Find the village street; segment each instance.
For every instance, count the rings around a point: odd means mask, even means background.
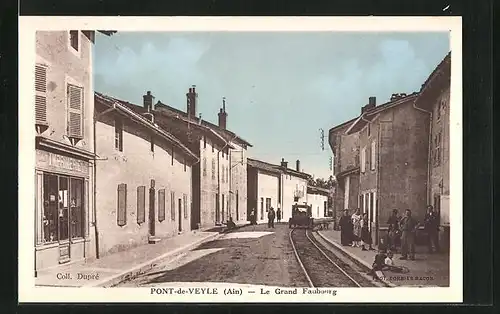
[[[282,286],[293,286],[304,287],[308,286],[307,282],[294,255],[293,249],[289,240],[289,230],[287,224],[277,224],[275,229],[268,229],[266,223],[254,226],[246,226],[233,233],[226,234],[217,240],[205,243],[193,250],[180,255],[175,261],[170,260],[155,267],[152,271],[138,277],[134,280],[122,283],[119,287],[156,286],[164,286],[170,282],[217,282]]]

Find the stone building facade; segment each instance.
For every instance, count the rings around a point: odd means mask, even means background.
[[[428,152],[428,194],[427,198],[428,204],[433,205],[440,215],[440,240],[442,248],[449,248],[450,224],[450,112],[450,106],[451,53],[449,53],[435,69],[423,85],[415,105],[416,107],[421,109],[429,115],[430,119],[430,132],[428,140],[429,147]]]
[[[95,219],[93,203],[93,166],[95,157],[93,142],[93,116],[94,112],[92,66],[92,47],[95,35],[94,31],[64,30],[60,31],[37,31],[35,36],[36,40],[36,64],[34,64],[34,102],[36,135],[35,198],[35,270],[42,269],[64,263],[89,258],[95,256],[94,244],[95,236],[93,223]]]
[[[171,237],[183,232],[191,230],[191,179],[192,165],[198,162],[197,156],[172,135],[159,127],[154,121],[154,117],[146,112],[141,115],[132,110],[122,100],[95,93],[96,139],[96,152],[99,157],[96,163],[96,201],[97,211],[96,221],[99,237],[99,254],[103,255],[128,249],[142,244],[155,243],[166,237]],[[147,98],[143,106],[148,107]]]

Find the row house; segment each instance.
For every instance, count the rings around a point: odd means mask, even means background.
[[[328,199],[330,195],[330,191],[327,189],[311,186],[307,186],[307,202],[311,207],[312,218],[324,218],[329,216]]]
[[[94,177],[93,173],[95,156],[93,120],[94,108],[92,62],[92,48],[96,31],[68,30],[70,31],[37,31],[35,36],[36,40],[36,63],[34,67],[34,101],[36,136],[35,193],[35,237],[34,241],[35,261],[35,271],[60,264],[95,256],[94,244],[95,238]],[[111,31],[99,31],[107,35],[112,35]]]
[[[248,158],[248,206],[248,215],[252,209],[256,212],[258,222],[264,222],[267,218],[267,211],[272,207],[277,210],[279,207],[282,212],[282,219],[286,221],[291,218],[292,212],[292,205],[299,203],[307,203],[307,183],[311,175],[300,171],[300,161],[297,161],[295,170],[288,168],[288,164],[283,158],[279,166],[258,160]]]
[[[246,221],[246,203],[246,149],[250,144],[226,129],[227,117],[225,110],[225,100],[219,114],[219,126],[213,124],[198,117],[196,111],[198,95],[194,86],[189,89],[186,95],[187,103],[186,112],[174,108],[159,101],[154,105],[153,97],[149,91],[143,98],[148,100],[148,105],[141,107],[132,105],[128,106],[138,112],[150,112],[159,126],[173,134],[193,152],[197,155],[200,161],[192,166],[192,196],[191,229],[207,228],[223,223],[231,217],[236,222]]]
[[[426,202],[427,150],[428,116],[413,106],[418,93],[408,94],[394,94],[388,103],[377,106],[375,97],[370,97],[368,104],[361,109],[361,115],[348,125],[342,135],[356,137],[356,150],[351,147],[343,147],[341,143],[331,143],[334,154],[339,151],[343,154],[347,149],[357,152],[352,157],[351,164],[357,165],[353,171],[354,176],[343,180],[344,186],[344,203],[344,207],[351,210],[358,208],[364,213],[368,213],[373,240],[378,241],[378,230],[383,230],[387,228],[387,221],[393,208],[397,208],[401,212],[408,208],[412,210],[416,219],[423,220],[426,208]],[[340,172],[336,177],[341,177],[345,174]],[[353,184],[349,181],[353,179],[357,181]]]
[[[422,223],[428,204],[434,204],[438,210],[442,207],[447,208],[449,196],[449,111],[449,55],[438,67],[422,87],[421,92],[410,94],[393,94],[389,102],[377,106],[375,97],[370,97],[367,105],[362,107],[360,116],[331,129],[329,138],[335,161],[334,173],[338,183],[334,199],[336,207],[343,204],[343,209],[359,209],[368,214],[373,238],[378,241],[379,230],[386,230],[388,219],[393,209],[398,209],[401,213],[406,209],[411,209],[415,218]],[[441,212],[445,225],[448,217],[448,209]]]
[[[95,173],[96,181],[96,223],[98,242],[98,254],[104,255],[148,243],[156,243],[162,239],[190,230],[191,212],[191,181],[192,165],[198,163],[198,157],[175,137],[158,126],[149,112],[142,114],[133,111],[124,101],[95,92],[95,148],[98,156]]]
[[[436,68],[422,86],[420,93],[415,103],[415,107],[421,109],[429,115],[430,119],[430,131],[428,139],[428,157],[427,200],[440,214],[440,241],[443,248],[449,247],[450,225],[450,209],[449,205],[450,199],[450,90],[451,68],[451,53],[449,53]]]

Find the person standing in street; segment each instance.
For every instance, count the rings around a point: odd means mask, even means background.
[[[351,219],[348,215],[348,211],[346,208],[343,212],[343,214],[340,219],[339,223],[341,230],[341,244],[345,246],[351,245],[353,228],[352,224]]]
[[[427,208],[427,212],[424,219],[424,229],[426,232],[427,236],[429,253],[433,253],[433,245],[437,254],[440,251],[438,235],[439,233],[439,218],[432,205],[428,205]]]
[[[388,227],[389,242],[387,244],[390,250],[394,252],[396,251],[396,247],[397,241],[400,235],[399,223],[400,219],[398,216],[398,211],[397,209],[393,209],[392,214],[387,221]]]
[[[274,228],[275,211],[274,211],[273,207],[271,207],[268,212],[268,228]]]
[[[256,225],[255,213],[255,209],[252,208],[252,209],[250,213],[250,224],[252,225]]]
[[[351,217],[353,226],[353,241],[352,246],[355,247],[360,247],[361,233],[361,217],[359,207]]]
[[[282,216],[280,207],[279,206],[278,204],[278,210],[277,208],[276,215],[277,223],[280,223],[281,221],[281,216]]]
[[[369,214],[365,213],[362,216],[361,223],[360,221],[361,229],[361,242],[362,250],[366,252],[365,244],[369,245],[368,250],[373,250],[372,246],[372,242],[370,230],[369,225],[370,223],[368,219],[368,215]]]
[[[416,231],[419,225],[415,219],[411,215],[411,210],[406,208],[405,215],[400,222],[400,228],[402,232],[402,238],[401,236],[402,246],[402,255],[400,259],[404,260],[408,259],[413,260],[415,259],[415,245]]]

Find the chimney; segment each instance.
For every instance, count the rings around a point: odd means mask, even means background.
[[[363,115],[363,113],[372,109],[376,107],[376,97],[369,97],[369,101],[367,105],[366,105],[361,108],[361,112]]]
[[[287,168],[288,163],[283,159],[285,158],[282,158],[281,163],[281,167],[286,168]]]
[[[299,172],[300,172],[300,160],[296,160],[296,171]]]
[[[227,125],[227,114],[225,108],[225,97],[223,97],[223,103],[222,108],[221,108],[219,113],[218,114],[218,124],[220,128],[225,129],[226,129]]]
[[[407,96],[407,94],[405,93],[395,93],[391,95],[390,101],[392,101],[397,100],[403,98]]]
[[[193,86],[189,88],[189,92],[186,94],[187,100],[187,108],[186,113],[187,111],[188,118],[196,118],[196,106],[197,96],[198,96],[195,89],[196,87],[195,85],[191,85]]]
[[[143,102],[144,108],[148,111],[146,112],[150,112],[154,109],[153,107],[153,103],[154,97],[151,93],[151,91],[147,91],[146,95],[143,95]]]

